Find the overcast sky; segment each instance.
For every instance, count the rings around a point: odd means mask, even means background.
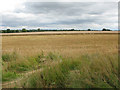
[[[51,29],[72,29],[70,28],[79,29],[89,29],[87,28],[94,29],[100,29],[105,28],[114,29],[118,29],[118,3],[116,2],[26,2],[23,0],[19,0],[18,2],[14,3],[9,3],[5,6],[9,5],[7,6],[11,5],[9,6],[11,7],[3,8],[0,12],[2,16],[2,21],[1,28],[4,29],[10,28],[11,29],[18,29],[25,28],[30,29],[37,28],[46,29],[44,28]]]

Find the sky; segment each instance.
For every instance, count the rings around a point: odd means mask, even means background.
[[[40,0],[31,1],[21,0],[3,0],[1,4],[0,2],[0,17],[2,21],[0,24],[0,28],[3,29],[20,29],[24,28],[29,29],[38,29],[36,28],[45,29],[73,29],[71,28],[78,29],[85,29],[85,30],[90,28],[91,29],[97,29],[101,30],[102,28],[106,28],[114,30],[114,29],[118,29],[118,2],[109,2],[106,0],[106,2],[88,2],[85,0],[86,2],[77,2],[79,1],[73,2],[67,1],[65,2],[61,0],[61,2],[59,1],[48,2],[48,1],[43,2]]]

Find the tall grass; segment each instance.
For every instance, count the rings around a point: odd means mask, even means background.
[[[51,66],[51,63],[57,60],[60,60],[61,56],[60,56],[56,53],[53,54],[52,52],[48,53],[49,54],[45,56],[43,51],[37,55],[28,57],[27,55],[27,57],[23,57],[19,56],[16,52],[11,53],[7,54],[9,53],[5,53],[2,55],[2,59],[3,63],[2,61],[3,69],[3,73],[2,71],[3,78],[3,82],[5,81],[9,81],[14,79],[20,76],[19,74],[22,73],[29,71],[38,69],[49,66],[50,64]]]
[[[96,55],[92,54],[94,55],[85,55],[75,59],[67,58],[63,58],[61,62],[61,60],[58,60],[58,63],[54,64],[52,64],[48,67],[44,68],[45,69],[41,72],[38,72],[32,75],[28,78],[27,77],[26,81],[25,81],[23,86],[29,88],[27,87],[34,88],[38,88],[42,87],[47,88],[116,88],[120,87],[120,85],[118,85],[118,59],[117,55],[110,54],[112,55],[94,54]]]
[[[116,88],[120,87],[120,85],[118,83],[118,56],[116,55],[95,55],[94,57],[94,55],[87,60],[87,57],[81,58],[85,61],[82,61],[82,63],[78,68],[77,70],[71,71],[68,77],[68,81],[70,83],[66,86],[68,87],[77,88],[75,87],[80,88],[78,87],[87,88]]]
[[[19,75],[14,72],[11,72],[7,71],[9,72],[4,72],[4,74],[2,74],[2,81],[8,81],[16,79]]]
[[[6,53],[2,55],[2,61],[8,62],[12,60],[16,60],[18,56],[17,56],[16,52],[12,52],[14,53]]]
[[[22,57],[20,56],[15,52],[11,53],[5,53],[2,55],[2,59],[3,63],[2,61],[3,69],[2,67],[3,71],[2,69],[3,73],[2,71],[3,79],[2,77],[3,83],[5,81],[9,81],[14,79],[18,77],[19,76],[21,76],[19,74],[24,72],[27,71],[38,69],[38,68],[41,63],[40,61],[43,61],[41,60],[43,57],[43,52],[38,55],[33,57],[34,56],[28,57]]]

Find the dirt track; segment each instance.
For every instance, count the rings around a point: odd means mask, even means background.
[[[80,34],[118,34],[118,31],[49,31],[45,32],[31,32],[17,33],[3,33],[0,35],[5,36],[23,36],[26,35],[24,36],[29,35],[67,35]]]

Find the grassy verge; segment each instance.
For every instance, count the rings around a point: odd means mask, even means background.
[[[116,54],[108,54],[110,55],[105,54],[101,54],[97,53],[98,54],[87,55],[83,55],[78,58],[61,58],[57,59],[55,58],[51,59],[55,61],[56,60],[57,62],[48,63],[50,64],[46,67],[44,69],[42,72],[38,72],[29,76],[30,77],[25,78],[24,83],[23,81],[21,85],[24,87],[35,88],[42,88],[40,87],[49,88],[47,87],[52,88],[119,88],[120,86],[119,84],[118,86],[118,55]],[[53,54],[52,56],[57,57],[59,57]],[[50,55],[49,56],[50,58]]]
[[[54,54],[50,52],[51,53],[47,53],[49,54],[45,56],[43,52],[42,52],[39,54],[35,56],[27,57],[22,57],[17,54],[18,53],[12,52],[14,53],[4,53],[2,56],[2,66],[3,64],[2,77],[3,75],[2,80],[3,82],[8,81],[10,81],[15,79],[23,75],[20,74],[26,72],[39,69],[47,66],[51,63],[58,59],[58,58],[62,58],[58,55]]]

